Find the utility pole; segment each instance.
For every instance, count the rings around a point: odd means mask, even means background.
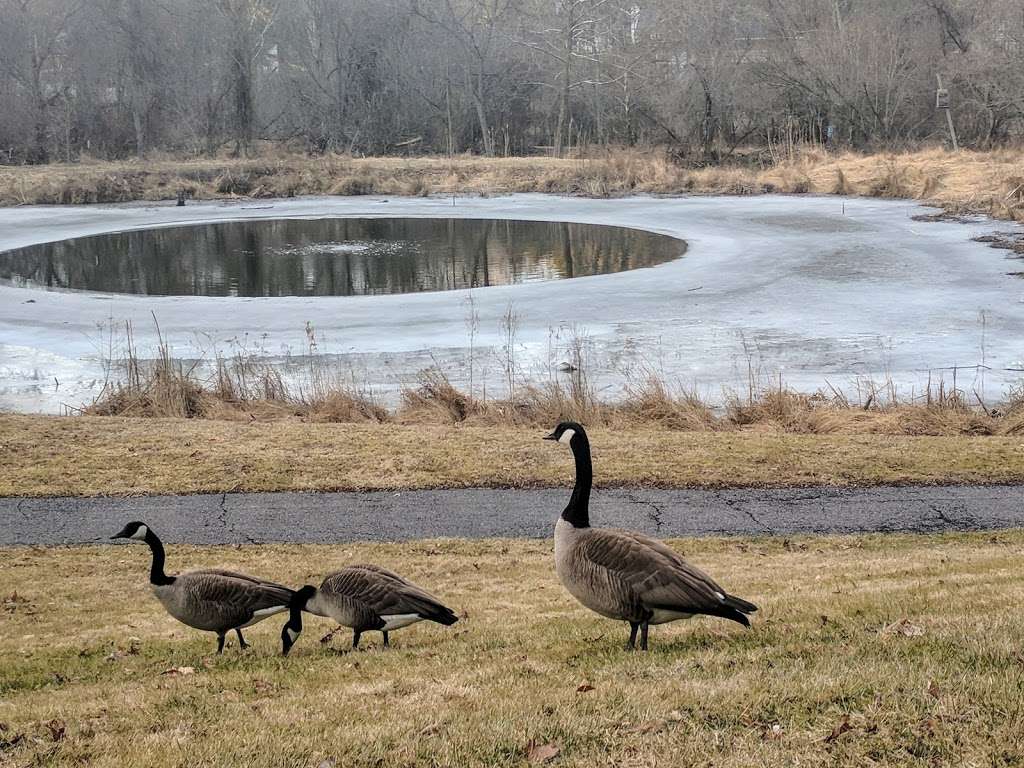
[[[941,74],[936,73],[938,88],[936,94],[936,108],[944,110],[954,152],[959,152],[958,142],[953,121],[951,115],[949,92],[943,86]]]

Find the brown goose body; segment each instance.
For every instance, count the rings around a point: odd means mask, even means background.
[[[447,625],[454,624],[459,618],[429,592],[391,571],[376,565],[365,564],[345,567],[325,577],[319,588],[305,587],[298,591],[292,605],[292,617],[282,633],[286,654],[301,630],[301,610],[333,619],[340,625],[353,630],[353,648],[357,647],[362,632],[377,630],[383,632],[384,644],[388,645],[388,632],[425,620]]]
[[[634,647],[637,631],[641,630],[641,648],[646,648],[648,626],[702,615],[718,616],[749,626],[748,614],[758,610],[752,603],[729,594],[704,572],[690,564],[664,543],[638,533],[590,527],[588,507],[592,476],[589,442],[583,427],[573,422],[562,422],[548,438],[571,445],[576,461],[576,485],[569,503],[555,526],[555,567],[558,577],[569,593],[587,608],[605,617],[629,622],[631,626],[630,648]]]
[[[157,598],[171,616],[186,625],[199,630],[215,632],[218,637],[218,653],[222,652],[227,631],[235,631],[241,648],[248,647],[240,630],[274,615],[286,611],[294,596],[294,591],[280,584],[227,570],[207,569],[188,572],[174,576],[164,573],[165,554],[162,542],[145,523],[135,521],[128,524],[114,539],[128,539],[145,543],[150,547],[152,555],[150,582]]]
[[[171,616],[193,628],[222,634],[237,628],[245,628],[273,615],[286,611],[293,591],[283,585],[228,571],[211,569],[187,572],[174,577],[173,583],[166,585],[153,585],[153,592]]]

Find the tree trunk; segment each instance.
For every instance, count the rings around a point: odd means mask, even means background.
[[[137,94],[132,104],[132,116],[133,124],[136,140],[136,153],[139,158],[143,158],[147,152],[145,129],[145,118],[138,104],[138,96]]]
[[[470,90],[474,103],[482,136],[484,152],[489,157],[494,155],[494,148],[493,137],[490,130],[482,97],[483,79],[482,67],[478,74],[477,83],[475,88],[471,85]]]

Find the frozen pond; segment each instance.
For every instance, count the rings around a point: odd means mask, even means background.
[[[1024,280],[1008,276],[1022,264],[970,238],[1014,228],[1005,222],[921,222],[913,218],[930,210],[908,202],[796,196],[588,199],[519,195],[497,198],[328,198],[264,202],[73,207],[0,208],[0,251],[111,232],[268,218],[469,218],[598,224],[639,229],[686,240],[687,256],[649,268],[563,280],[398,295],[261,297],[155,296],[0,287],[0,407],[52,411],[86,401],[102,386],[110,328],[131,320],[140,352],[156,347],[155,315],[176,356],[205,359],[243,349],[279,363],[286,374],[300,367],[314,328],[315,352],[358,381],[391,392],[429,365],[440,364],[457,384],[467,382],[472,342],[476,388],[500,394],[510,338],[501,321],[511,307],[517,319],[511,343],[521,378],[555,376],[573,336],[583,338],[588,369],[606,395],[615,395],[625,379],[652,372],[715,399],[724,387],[744,388],[751,369],[800,389],[850,388],[858,378],[891,379],[907,393],[941,377],[950,383],[956,366],[959,386],[994,400],[1023,374],[1024,336]]]
[[[352,296],[478,288],[611,273],[652,266],[677,258],[685,251],[685,244],[678,239],[637,229],[577,223],[455,218],[286,218],[221,222],[110,233],[39,244],[0,253],[0,279],[16,286],[169,296]]]

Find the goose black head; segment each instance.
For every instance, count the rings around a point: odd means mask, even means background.
[[[553,432],[542,439],[553,440],[568,445],[572,448],[574,440],[586,440],[586,433],[583,427],[579,423],[571,421],[563,421],[557,425]]]
[[[127,539],[144,542],[149,532],[148,526],[144,523],[140,521],[135,521],[127,523],[120,532],[111,537],[111,539]]]
[[[282,655],[286,657],[302,631],[302,612],[308,601],[317,591],[316,586],[306,585],[295,592],[289,603],[289,618],[283,627],[281,632],[282,646]]]

